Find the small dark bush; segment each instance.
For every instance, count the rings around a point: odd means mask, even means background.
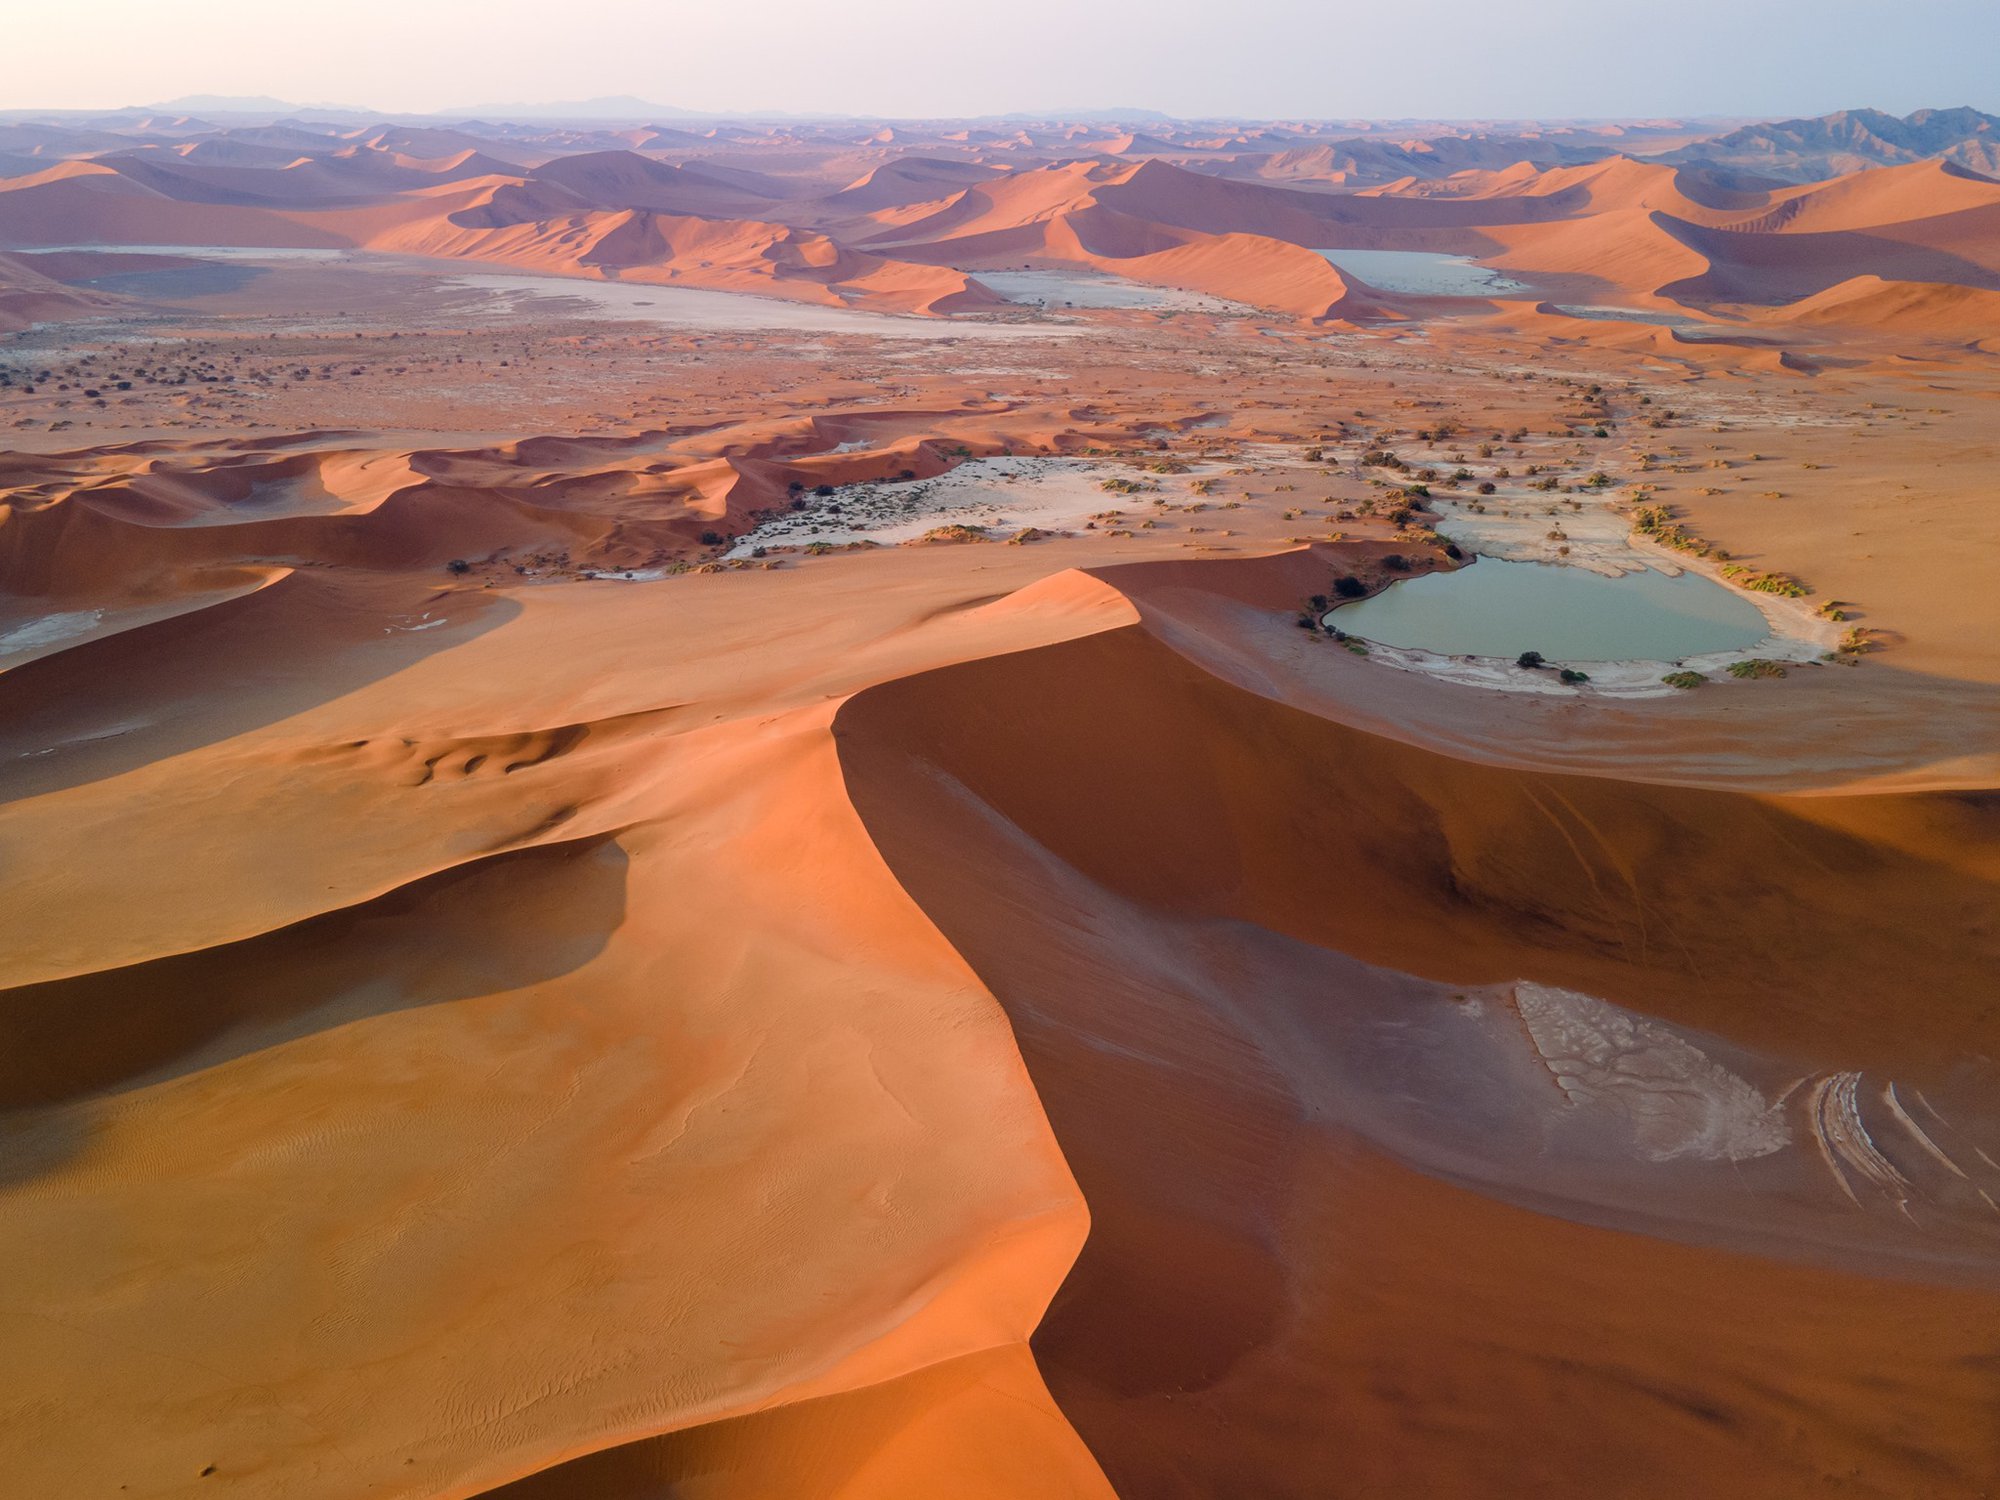
[[[448,571],[455,575],[461,575],[469,573],[471,565],[465,559],[453,559],[447,565]]]
[[[813,490],[814,495],[823,498],[832,496],[835,492],[834,486],[823,483],[815,486]]]
[[[1496,485],[1491,481],[1482,481],[1477,487],[1477,493],[1484,495],[1493,495],[1496,491]]]
[[[1382,566],[1389,571],[1406,572],[1410,570],[1410,564],[1407,558],[1397,553],[1384,554],[1381,560]]]
[[[1344,599],[1353,599],[1365,596],[1368,592],[1367,587],[1359,578],[1352,575],[1343,575],[1335,580],[1333,585],[1335,594]]]
[[[702,545],[708,547],[721,546],[726,539],[724,535],[714,530],[705,530],[700,535],[699,540]]]
[[[1522,669],[1537,669],[1545,666],[1545,658],[1538,651],[1528,650],[1523,652],[1517,657],[1516,666]]]
[[[1562,668],[1559,674],[1560,680],[1566,684],[1580,684],[1589,680],[1587,674],[1571,668]]]

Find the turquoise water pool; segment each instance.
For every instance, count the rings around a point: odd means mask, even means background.
[[[1569,566],[1483,558],[1455,572],[1431,574],[1398,582],[1382,593],[1332,611],[1327,623],[1365,641],[1445,655],[1511,659],[1531,649],[1557,663],[1626,660],[1678,661],[1694,655],[1743,649],[1765,639],[1771,633],[1762,613],[1739,593],[1693,572],[1672,576],[1648,570],[1612,577]]]

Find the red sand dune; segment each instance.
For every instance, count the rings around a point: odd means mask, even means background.
[[[970,132],[862,133],[830,154],[768,144],[757,132],[592,132],[515,167],[481,135],[383,126],[326,138],[286,127],[80,156],[0,183],[0,244],[139,243],[356,246],[498,261],[539,272],[661,279],[923,313],[969,312],[995,304],[965,273],[1028,264],[1082,267],[1201,291],[1310,319],[1382,315],[1394,299],[1353,297],[1340,279],[1283,247],[1429,250],[1476,256],[1569,295],[1629,303],[1769,307],[1816,297],[1855,275],[2000,290],[2000,183],[1938,160],[1867,169],[1819,184],[1754,184],[1713,168],[1615,156],[1545,168],[1520,160],[1339,190],[1346,172],[1326,145],[1309,144],[1232,169],[1229,142],[1189,142],[1202,171],[1164,159],[1183,152],[1178,138],[1056,130],[1030,140],[1067,149],[1052,160],[1010,166]]]
[[[0,326],[62,320],[13,346],[73,391],[0,389],[15,436],[0,454],[0,1191],[9,1294],[0,1465],[22,1494],[430,1500],[886,1500],[1266,1496],[1975,1500],[1994,1484],[2000,811],[1990,497],[1995,183],[1921,163],[1791,186],[1620,156],[1512,155],[1524,138],[1146,123],[249,127],[155,122],[139,136],[54,125],[0,140],[51,158],[1,185]],[[1465,566],[1422,508],[1488,477],[1540,546],[1624,533],[1642,495],[1758,573],[1796,572],[1882,651],[1815,662],[1822,620],[1787,670],[1628,697],[1517,668],[1499,692],[1307,630],[1330,592]],[[223,303],[108,295],[191,259],[66,245],[304,245],[949,316],[995,311],[980,272],[1069,269],[1198,291],[1265,311],[1087,307],[923,341],[437,310],[435,268],[370,258],[276,273]],[[1475,254],[1534,283],[1516,298],[1396,296],[1340,273],[1325,246]],[[1724,332],[1562,313],[1585,299],[1701,308]],[[273,288],[381,274],[337,326]],[[731,545],[817,499],[832,542]],[[923,509],[983,473],[981,509]],[[1664,123],[1599,143],[1661,150]]]
[[[20,330],[43,320],[52,322],[116,310],[121,304],[118,298],[68,286],[54,273],[72,268],[45,262],[39,257],[0,254],[0,331]]]

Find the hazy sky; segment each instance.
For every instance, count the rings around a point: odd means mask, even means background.
[[[1896,111],[1965,103],[2000,112],[2000,0],[1330,0],[632,0],[0,0],[0,29],[11,64],[0,75],[0,108],[107,107],[198,93],[259,94],[396,111],[626,94],[700,110],[824,112],[913,117],[1138,105],[1187,116],[1439,118],[1809,114],[1862,104]]]

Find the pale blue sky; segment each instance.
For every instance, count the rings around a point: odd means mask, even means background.
[[[495,100],[554,100],[623,93],[702,110],[829,112],[912,118],[1136,104],[1187,116],[1437,118],[1807,114],[1863,105],[1895,110],[1962,104],[2000,110],[2000,0],[1387,0],[1367,5],[1328,0],[625,0],[0,0],[9,65],[0,76],[0,108],[103,107],[198,93],[261,94],[409,112]]]

